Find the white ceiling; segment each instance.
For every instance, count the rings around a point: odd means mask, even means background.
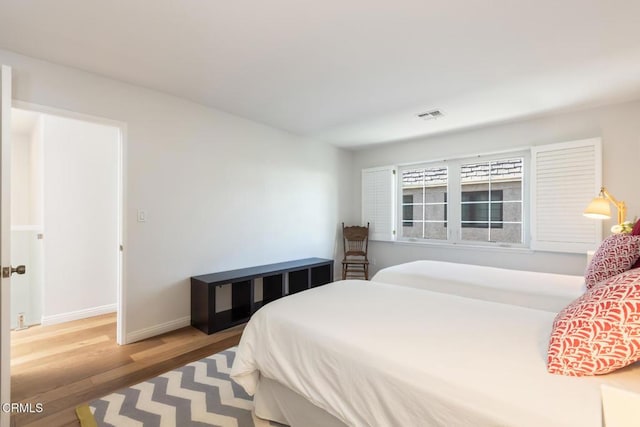
[[[0,0],[0,48],[83,69],[179,96],[282,129],[347,147],[392,141],[514,119],[640,98],[640,0],[454,0],[336,1],[275,0],[267,1],[245,0],[222,1],[210,0]],[[414,115],[435,108],[441,109],[446,117],[425,122]]]

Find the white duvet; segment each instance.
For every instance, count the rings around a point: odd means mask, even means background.
[[[557,312],[584,293],[586,289],[584,278],[580,276],[525,271],[428,260],[423,260],[397,265],[380,270],[372,279],[374,281],[460,295],[480,299],[517,305],[549,311]]]
[[[250,394],[254,393],[261,376],[274,379],[351,426],[411,427],[424,426],[560,426],[595,427],[601,425],[600,384],[604,382],[636,390],[640,388],[640,367],[631,367],[603,377],[574,378],[551,375],[546,372],[546,347],[555,313],[401,286],[352,280],[333,283],[284,298],[265,306],[252,317],[243,334],[232,370],[232,378]]]

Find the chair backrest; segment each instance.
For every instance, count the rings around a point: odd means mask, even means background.
[[[369,226],[368,222],[366,227],[362,226],[345,226],[342,222],[343,232],[344,253],[345,257],[350,256],[361,256],[367,258]]]

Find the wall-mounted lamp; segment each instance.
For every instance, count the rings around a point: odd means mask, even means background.
[[[594,198],[584,211],[584,216],[597,219],[608,219],[611,217],[610,202],[617,208],[617,223],[621,225],[624,221],[626,216],[626,206],[624,201],[619,201],[612,196],[606,189],[606,188],[602,186],[598,197]]]

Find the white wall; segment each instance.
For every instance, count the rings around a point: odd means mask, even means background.
[[[29,133],[13,133],[12,138],[11,169],[12,190],[11,193],[11,226],[24,225],[30,225],[30,211],[31,207],[30,194],[31,181],[30,174],[31,142]]]
[[[0,63],[13,66],[15,99],[121,121],[127,123],[127,137],[125,151],[126,194],[125,231],[126,328],[129,335],[138,338],[188,324],[190,313],[190,276],[222,270],[314,256],[332,258],[336,252],[338,225],[343,219],[352,217],[352,154],[326,144],[309,140],[165,94],[0,50]],[[149,221],[142,223],[136,222],[136,209],[146,209]]]
[[[43,203],[44,235],[44,284],[43,323],[49,323],[81,317],[86,317],[86,313],[114,311],[117,300],[118,228],[118,192],[119,128],[47,115],[43,115],[42,121],[44,199]]]
[[[640,215],[640,198],[637,191],[640,174],[640,101],[617,105],[492,126],[364,149],[355,153],[354,170],[352,176],[356,215],[360,215],[360,173],[363,168],[406,163],[451,157],[595,137],[603,137],[603,183],[615,197],[626,201],[628,205],[628,220]],[[537,271],[547,271],[571,274],[583,274],[586,262],[586,255],[562,254],[539,252],[510,252],[502,250],[456,249],[444,247],[397,243],[373,242],[370,246],[371,259],[375,260],[374,271],[387,266],[418,259],[431,259],[479,264]],[[605,235],[613,224],[614,220],[605,222]],[[585,199],[585,208],[589,201]]]
[[[30,141],[30,160],[29,164],[30,174],[30,186],[29,190],[30,200],[30,222],[34,227],[35,239],[31,239],[29,267],[26,274],[29,278],[30,292],[30,311],[28,317],[30,324],[38,324],[42,322],[44,277],[44,241],[41,237],[43,236],[43,167],[43,129],[42,118],[40,115],[35,122]]]
[[[30,151],[29,168],[30,172],[29,177],[29,187],[28,192],[30,199],[29,203],[30,207],[29,218],[29,224],[33,224],[41,229],[43,225],[43,190],[44,184],[43,171],[44,167],[43,158],[43,116],[38,113],[30,138]]]
[[[16,226],[24,226],[29,225],[30,215],[30,201],[29,197],[30,181],[30,135],[26,133],[12,133],[11,172],[12,191],[11,196],[11,224],[12,228],[11,235],[11,251],[12,257],[11,262],[13,266],[31,264],[30,255],[30,245],[33,231],[16,229]],[[29,275],[14,275],[11,285],[11,329],[17,328],[17,313],[25,313],[25,318],[31,314],[30,299],[31,294]],[[30,318],[28,323],[32,323]]]

